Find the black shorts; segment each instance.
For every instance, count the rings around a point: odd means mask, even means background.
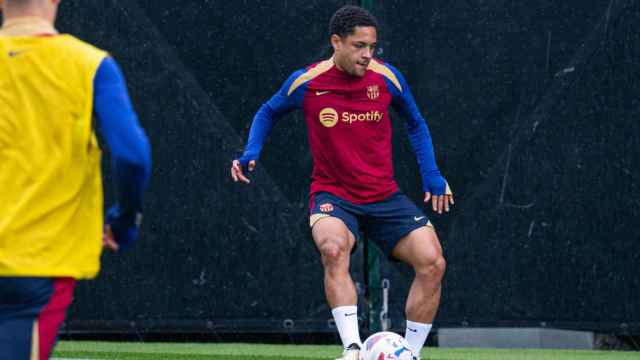
[[[310,201],[310,226],[313,227],[317,221],[325,217],[334,217],[342,220],[358,241],[360,232],[368,239],[372,240],[389,258],[393,250],[400,240],[414,230],[424,226],[433,226],[425,214],[410,200],[402,192],[397,192],[382,201],[363,205],[354,204],[329,193],[321,192],[312,195]]]

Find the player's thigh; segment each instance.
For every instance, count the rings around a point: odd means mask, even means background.
[[[343,220],[337,217],[327,216],[316,221],[312,228],[312,236],[316,245],[316,246],[322,255],[331,256],[338,255],[339,252],[350,252],[353,248],[355,246],[356,240],[354,235]]]
[[[341,255],[345,252],[349,253],[355,246],[357,239],[358,230],[357,207],[346,201],[329,193],[321,192],[312,195],[310,203],[310,223],[312,235],[316,246],[322,255],[332,257]]]
[[[410,199],[400,192],[397,192],[383,201],[371,204],[366,206],[366,219],[364,222],[364,229],[365,235],[379,246],[383,253],[393,260],[397,260],[406,261],[406,256],[402,258],[398,258],[394,252],[400,243],[421,235],[424,228],[432,228],[430,221],[421,209],[416,206]],[[403,249],[406,245],[401,245],[398,254],[404,255]]]
[[[428,266],[438,262],[443,262],[442,248],[435,230],[432,226],[422,226],[412,231],[404,237],[400,239],[392,251],[392,256],[401,261],[411,265],[415,268],[423,266]]]

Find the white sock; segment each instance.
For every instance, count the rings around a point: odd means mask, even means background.
[[[429,333],[432,327],[432,324],[428,324],[415,322],[407,320],[407,326],[405,334],[405,338],[407,341],[411,350],[415,356],[420,357],[420,352],[423,347],[425,343]]]
[[[358,346],[362,347],[362,345],[359,333],[358,323],[357,306],[353,305],[354,306],[342,306],[332,309],[332,314],[344,347],[345,349],[350,345],[354,343],[358,344]]]

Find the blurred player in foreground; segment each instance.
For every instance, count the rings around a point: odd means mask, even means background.
[[[370,13],[360,7],[346,6],[334,13],[330,22],[330,41],[335,54],[330,58],[293,73],[275,95],[261,107],[254,117],[244,155],[232,162],[231,175],[234,181],[249,183],[246,172],[254,169],[264,142],[278,118],[294,109],[303,109],[305,116],[313,161],[312,182],[310,192],[310,223],[313,240],[319,250],[324,268],[324,290],[344,347],[342,359],[356,360],[361,346],[357,317],[357,293],[349,271],[350,256],[361,231],[389,256],[412,266],[416,275],[410,289],[406,305],[407,326],[405,336],[414,354],[418,357],[430,330],[439,305],[442,279],[445,269],[445,262],[436,232],[424,213],[399,190],[393,176],[389,106],[394,106],[407,120],[409,139],[418,161],[424,189],[424,203],[430,202],[434,211],[440,213],[448,211],[454,200],[447,184],[438,169],[428,128],[401,73],[392,66],[373,57],[377,41],[377,21]]]
[[[72,299],[76,280],[94,278],[99,270],[102,246],[118,251],[128,247],[136,240],[141,219],[142,197],[150,175],[150,146],[130,102],[122,74],[113,59],[104,52],[69,35],[59,35],[54,26],[59,0],[0,0],[4,22],[0,31],[0,358],[13,360],[48,359],[56,341],[57,333]],[[109,209],[103,222],[103,192],[101,174],[101,151],[96,138],[96,127],[100,132],[112,154],[112,164],[117,191],[117,204]]]

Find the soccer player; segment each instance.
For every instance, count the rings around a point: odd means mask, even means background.
[[[330,41],[334,51],[332,57],[293,73],[275,95],[261,107],[254,117],[244,155],[232,162],[231,175],[234,181],[249,183],[246,171],[253,171],[265,140],[277,119],[293,109],[300,108],[304,111],[313,161],[312,181],[310,192],[310,222],[312,237],[320,253],[324,271],[324,291],[345,350],[342,359],[356,360],[361,346],[357,318],[357,293],[349,271],[350,254],[361,231],[392,258],[410,264],[416,272],[406,303],[407,326],[405,336],[414,354],[418,357],[430,330],[440,301],[441,282],[445,269],[445,262],[436,232],[424,213],[399,190],[393,176],[389,106],[394,106],[407,120],[409,139],[418,161],[424,189],[424,202],[430,202],[435,213],[448,212],[453,199],[447,183],[438,170],[428,128],[415,103],[405,79],[397,69],[373,57],[377,39],[377,20],[367,11],[357,6],[346,6],[339,9],[330,19]]]
[[[113,59],[104,52],[69,35],[59,35],[54,26],[59,0],[0,0],[4,23],[0,29],[0,358],[13,360],[48,359],[56,341],[57,333],[72,299],[76,280],[94,278],[98,272],[102,246],[115,250],[127,248],[136,240],[141,219],[142,199],[150,174],[150,146],[132,108],[121,72]],[[103,194],[101,174],[101,151],[95,135],[98,129],[110,150],[118,203],[109,209],[103,222]]]

